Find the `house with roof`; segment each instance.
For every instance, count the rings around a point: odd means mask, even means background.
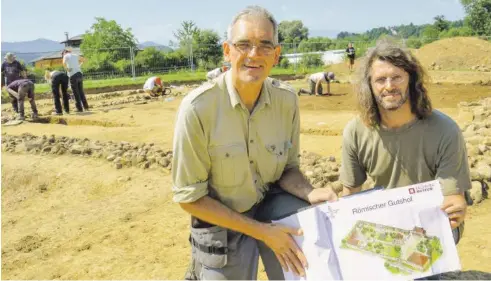
[[[426,266],[427,266],[430,261],[430,259],[428,256],[421,253],[415,251],[415,252],[412,253],[405,262],[411,266],[412,266],[420,270],[420,271],[424,271]]]
[[[49,68],[56,68],[61,67],[63,63],[62,60],[62,50],[67,47],[72,47],[72,53],[77,55],[82,56],[80,49],[80,46],[83,40],[83,34],[79,35],[69,38],[67,33],[65,33],[66,39],[59,44],[64,44],[59,51],[47,53],[29,62],[31,64],[38,68],[44,69]]]

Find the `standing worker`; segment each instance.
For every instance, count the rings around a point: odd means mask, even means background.
[[[72,48],[68,47],[62,52],[63,60],[63,65],[68,74],[71,88],[74,94],[76,107],[78,112],[83,112],[84,109],[89,111],[89,106],[87,102],[83,88],[83,75],[81,71],[81,65],[79,61],[81,58],[77,55],[72,53]]]
[[[27,75],[25,66],[23,65],[18,61],[16,59],[15,55],[11,53],[7,53],[1,66],[1,70],[2,78],[1,85],[3,86],[8,85],[14,81],[20,79],[25,78],[23,79],[27,78]]]
[[[354,48],[352,43],[351,42],[348,44],[348,48],[346,49],[346,53],[349,60],[348,63],[349,69],[351,73],[353,70],[355,59],[355,48]]]
[[[26,69],[24,65],[17,61],[15,55],[9,52],[5,55],[4,60],[1,66],[1,86],[3,87],[11,83],[16,80],[23,79],[27,78]],[[18,114],[18,102],[17,98],[13,98],[11,101],[14,111]]]

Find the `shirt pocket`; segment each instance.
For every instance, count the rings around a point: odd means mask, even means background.
[[[289,150],[291,147],[291,141],[284,141],[282,142],[277,142],[266,144],[266,149],[268,152],[268,157],[273,168],[272,171],[274,171],[273,176],[272,182],[277,181],[281,176],[287,163]]]
[[[247,178],[249,166],[247,152],[245,146],[237,144],[217,146],[210,149],[210,156],[212,161],[211,168],[211,182],[217,187],[227,187],[225,188],[235,187],[243,185]]]

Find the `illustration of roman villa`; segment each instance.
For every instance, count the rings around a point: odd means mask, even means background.
[[[442,255],[443,251],[439,238],[435,236],[428,236],[423,228],[415,226],[412,230],[406,230],[389,226],[363,221],[357,221],[350,232],[342,241],[341,248],[354,250],[380,257],[386,260],[384,264],[386,269],[395,274],[409,275],[415,272],[424,272]]]

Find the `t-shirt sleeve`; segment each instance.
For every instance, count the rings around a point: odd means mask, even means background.
[[[467,152],[466,150],[465,141],[461,132],[456,124],[449,129],[447,134],[444,135],[440,145],[439,144],[437,156],[436,179],[441,182],[443,195],[452,195],[462,193],[471,188],[470,172],[468,162]]]
[[[188,104],[183,104],[178,111],[174,135],[173,148],[172,174],[173,184],[173,201],[181,203],[188,203],[193,202],[208,194],[208,177],[211,166],[211,161],[208,153],[206,137],[197,114],[192,106]]]
[[[359,161],[358,152],[355,135],[356,127],[355,119],[346,126],[343,132],[342,153],[342,157],[340,175],[340,180],[342,184],[346,187],[351,188],[359,187],[365,182],[367,178],[365,169],[362,165],[360,159]]]

